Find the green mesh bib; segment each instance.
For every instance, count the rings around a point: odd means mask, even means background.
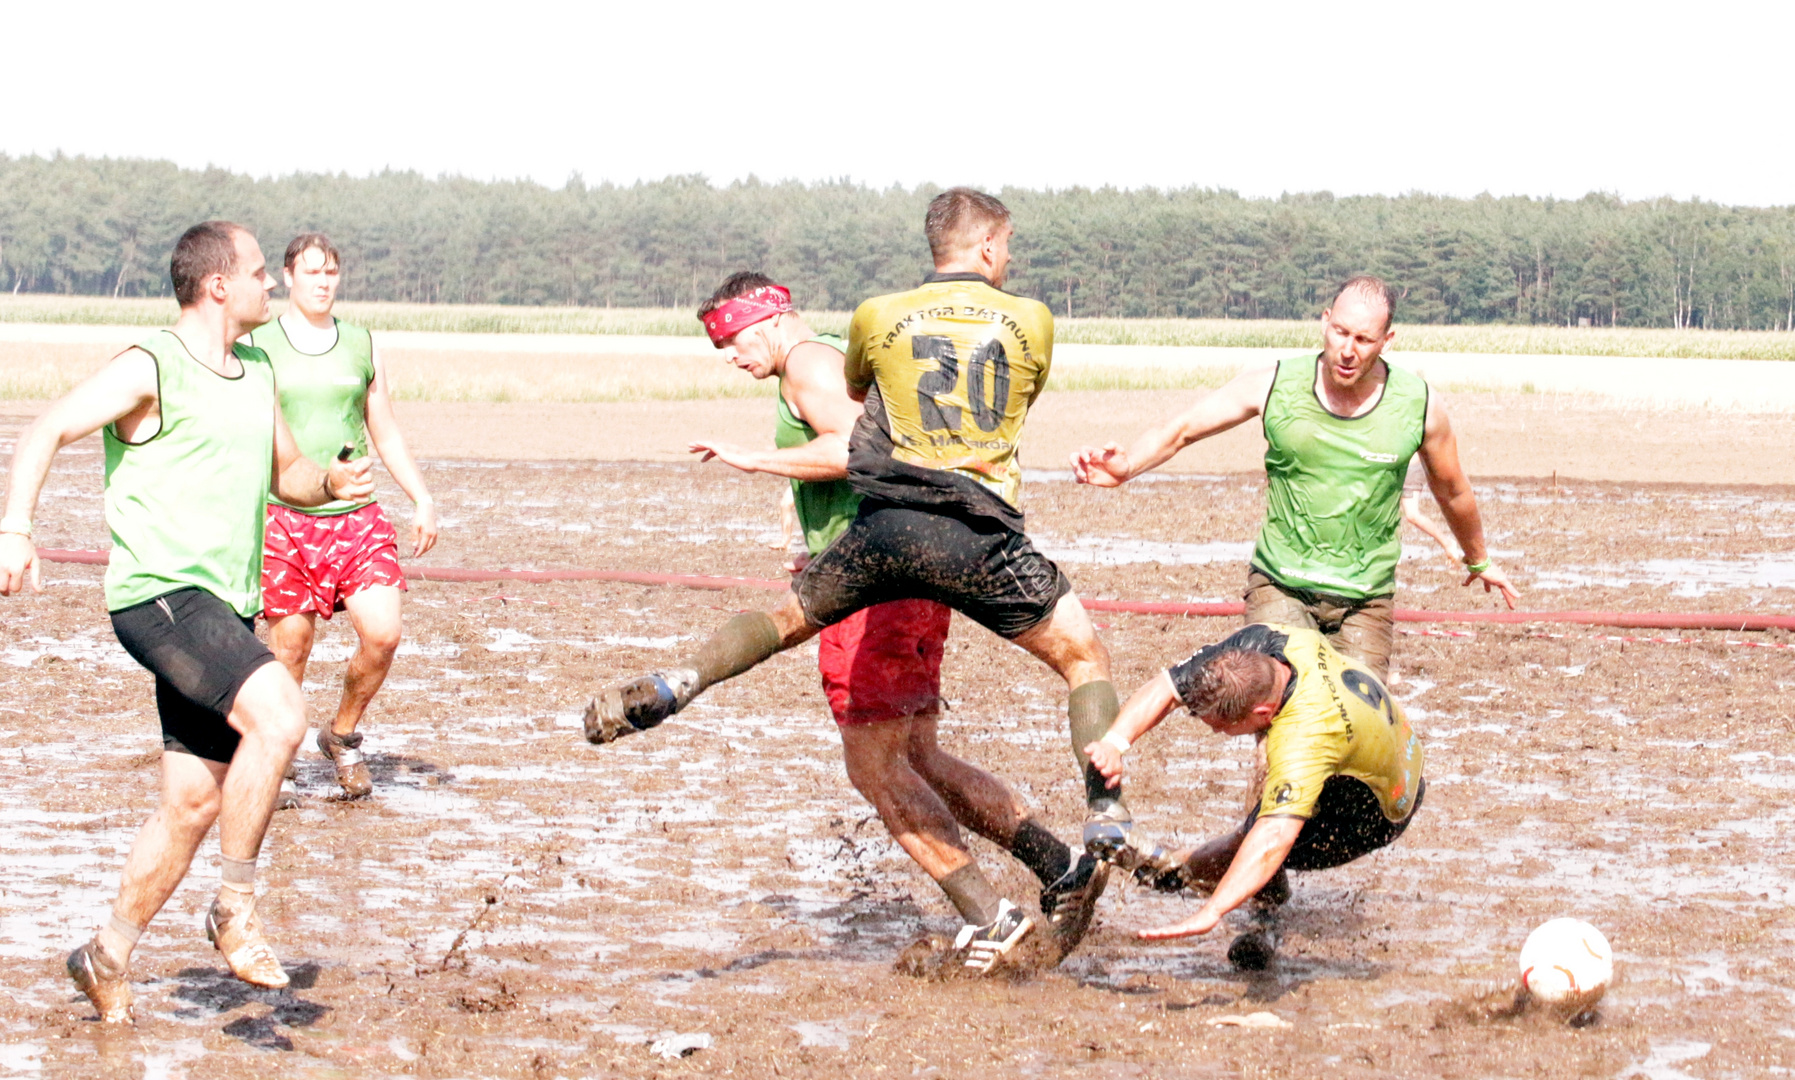
[[[345,443],[354,445],[356,458],[369,452],[364,413],[368,390],[374,376],[371,336],[364,328],[336,320],[337,339],[332,348],[321,354],[304,353],[295,348],[278,319],[255,330],[250,343],[265,352],[273,366],[282,412],[301,454],[321,468],[328,469]],[[317,515],[341,515],[370,504],[372,499],[357,502],[338,500],[316,507],[292,507],[302,512]]]
[[[1390,365],[1382,398],[1368,414],[1354,418],[1337,417],[1325,408],[1314,391],[1319,357],[1280,361],[1265,410],[1267,510],[1253,556],[1253,565],[1282,585],[1354,599],[1363,599],[1392,594],[1401,548],[1399,533],[1401,492],[1409,461],[1422,442],[1428,399],[1427,382],[1410,372]]]
[[[855,518],[860,497],[846,480],[814,482],[791,480],[795,507],[808,550],[813,554],[821,552],[841,534]],[[776,396],[777,410],[775,445],[781,449],[803,445],[817,438],[817,431],[792,413],[784,397],[782,391]],[[809,339],[842,351],[843,339],[837,335],[823,334]]]
[[[244,371],[235,378],[225,378],[196,360],[178,336],[164,330],[137,346],[154,357],[158,369],[160,425],[155,434],[134,444],[123,441],[112,424],[104,427],[106,517],[114,541],[104,581],[108,610],[116,611],[189,586],[209,591],[246,618],[261,610],[261,577],[265,507],[272,475],[275,395],[271,365],[261,350],[239,343],[232,348]]]

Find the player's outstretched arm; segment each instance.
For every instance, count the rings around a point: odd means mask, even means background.
[[[1259,818],[1247,835],[1213,894],[1195,915],[1179,923],[1140,931],[1139,937],[1150,940],[1202,935],[1217,926],[1223,917],[1258,893],[1272,878],[1283,864],[1306,822],[1302,818],[1279,816]]]
[[[1123,760],[1126,751],[1148,731],[1157,726],[1179,703],[1178,695],[1168,673],[1162,670],[1151,680],[1136,691],[1124,705],[1109,730],[1102,738],[1087,745],[1085,751],[1092,764],[1108,780],[1107,787],[1114,788],[1120,783],[1125,771]]]
[[[1479,511],[1472,489],[1460,463],[1456,439],[1443,405],[1436,394],[1430,394],[1424,437],[1420,450],[1428,475],[1428,482],[1447,524],[1459,542],[1469,577],[1462,583],[1468,585],[1481,578],[1486,592],[1498,589],[1510,610],[1520,595],[1504,574],[1489,558]]]
[[[1100,447],[1085,447],[1073,454],[1071,460],[1076,480],[1099,487],[1115,487],[1164,463],[1187,446],[1231,428],[1260,414],[1276,373],[1276,364],[1246,370],[1223,386],[1204,395],[1182,413],[1144,432],[1127,448],[1112,442]]]
[[[388,387],[388,378],[378,350],[373,355],[374,376],[370,384],[364,410],[366,425],[372,444],[388,471],[414,504],[413,526],[414,558],[421,556],[435,546],[439,533],[433,500],[397,421]]]
[[[746,472],[763,472],[802,481],[832,481],[846,478],[850,436],[862,413],[862,405],[850,396],[839,352],[827,345],[810,341],[794,348],[787,358],[784,381],[792,396],[793,412],[817,432],[817,437],[804,445],[773,450],[751,450],[712,440],[690,442],[688,449],[703,461],[718,460]]]
[[[158,380],[155,360],[145,351],[132,347],[54,403],[20,435],[14,454],[5,510],[0,516],[0,595],[10,595],[23,589],[28,576],[33,591],[42,591],[36,551],[30,535],[36,504],[54,456],[63,447],[87,436],[107,424],[136,413],[150,416],[157,402]]]
[[[320,469],[300,452],[276,400],[274,411],[275,430],[272,484],[273,493],[292,506],[320,506],[339,499],[360,500],[372,495],[374,487],[371,471],[371,458],[366,456],[352,461],[334,460],[328,470]]]

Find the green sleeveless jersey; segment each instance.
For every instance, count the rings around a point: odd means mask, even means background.
[[[1401,548],[1399,533],[1401,489],[1410,459],[1423,442],[1429,387],[1419,376],[1390,365],[1380,401],[1363,417],[1343,418],[1328,411],[1315,392],[1319,357],[1280,361],[1263,415],[1266,440],[1267,510],[1253,556],[1253,565],[1281,585],[1358,600],[1392,594]]]
[[[820,552],[836,539],[854,520],[861,497],[845,479],[836,481],[791,481],[797,515],[809,552],[813,555]],[[783,395],[782,389],[777,396],[776,447],[781,449],[803,445],[817,438],[816,430],[793,414]],[[839,335],[825,334],[808,339],[842,351],[844,341]]]
[[[275,396],[273,369],[262,351],[238,342],[232,349],[244,369],[235,379],[222,376],[196,360],[179,337],[165,330],[137,346],[156,360],[160,421],[156,433],[137,442],[125,442],[111,423],[105,427],[105,513],[114,541],[104,581],[108,609],[115,612],[188,586],[212,593],[246,618],[262,610],[261,578],[265,507],[272,475]]]
[[[336,319],[337,340],[331,349],[319,355],[296,349],[278,318],[252,332],[250,343],[265,352],[273,365],[281,409],[301,454],[323,469],[328,469],[346,443],[354,445],[356,458],[369,452],[364,412],[368,390],[374,378],[371,336],[366,329]],[[317,515],[341,515],[373,503],[373,499],[358,502],[339,500],[316,507],[290,507],[305,513]],[[281,502],[271,494],[268,501]]]

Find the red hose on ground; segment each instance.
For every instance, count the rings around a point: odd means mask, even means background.
[[[1734,631],[1795,630],[1795,616],[1712,613],[1558,611],[1512,611],[1500,610],[1467,612],[1397,609],[1394,614],[1397,622],[1522,624],[1529,623],[1557,623],[1642,629],[1711,630]],[[480,570],[463,568],[414,566],[405,570],[408,578],[461,583],[506,581],[541,582],[568,581],[600,581],[719,590],[735,588],[788,589],[789,581],[752,578],[598,570]],[[1199,617],[1230,617],[1242,614],[1245,606],[1237,602],[1174,603],[1088,599],[1083,602],[1087,610]],[[49,562],[102,565],[108,561],[106,551],[40,549],[39,558]]]

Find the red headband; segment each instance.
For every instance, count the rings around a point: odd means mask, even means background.
[[[794,310],[788,289],[778,285],[768,285],[754,290],[742,296],[727,300],[703,317],[705,328],[715,347],[722,348],[731,337],[755,323]]]

